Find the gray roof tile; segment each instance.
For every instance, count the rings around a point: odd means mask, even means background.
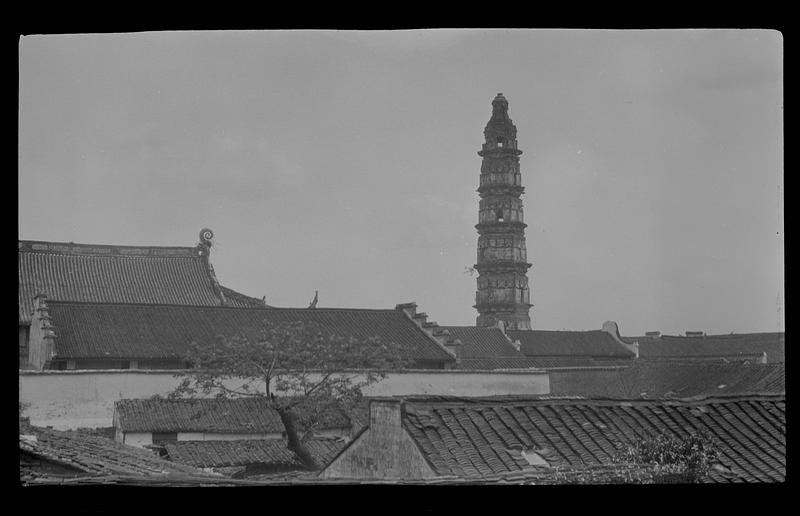
[[[19,318],[21,324],[30,323],[34,296],[42,292],[51,299],[88,302],[173,304],[203,306],[218,306],[224,303],[204,258],[200,255],[197,247],[137,247],[66,243],[20,240],[18,244]],[[262,301],[222,287],[227,306],[263,306]]]
[[[385,342],[393,342],[399,346],[407,358],[420,361],[453,362],[453,357],[399,310],[332,309],[248,308],[214,307],[138,304],[108,304],[49,301],[47,306],[55,333],[56,359],[95,358],[183,358],[190,342],[214,342],[219,336],[228,338],[239,336],[253,340],[258,339],[265,322],[275,323],[296,321],[316,323],[324,330],[340,336],[364,339],[377,336]]]
[[[61,431],[24,424],[20,424],[20,452],[76,469],[84,473],[108,475],[119,474],[142,475],[168,475],[172,474],[193,475],[207,475],[201,471],[186,465],[178,464],[158,458],[153,452],[118,443],[107,438],[70,431]],[[21,471],[21,476],[36,475],[35,471]]]
[[[441,397],[427,401],[424,396],[406,399],[404,425],[439,475],[486,476],[524,471],[530,466],[518,460],[520,452],[513,446],[519,444],[540,455],[552,466],[580,467],[609,464],[619,445],[632,443],[649,433],[656,432],[683,437],[694,431],[707,430],[714,436],[722,453],[720,468],[712,470],[707,481],[726,482],[733,478],[748,482],[781,481],[785,480],[785,404],[783,395],[738,395],[689,400],[627,400],[549,399],[516,397],[473,399],[454,398],[450,400]]]
[[[236,434],[263,433],[280,433],[284,431],[284,427],[277,412],[269,407],[264,398],[228,398],[169,399],[158,398],[142,399],[125,399],[116,401],[114,405],[116,426],[124,432],[199,432]],[[320,429],[347,428],[351,425],[349,418],[343,413],[331,413],[321,424]]]
[[[242,466],[257,464],[279,467],[302,468],[302,463],[288,447],[287,441],[283,439],[268,439],[262,440],[200,441],[181,441],[164,444],[170,460],[198,468]],[[326,465],[346,444],[343,440],[333,439],[312,438],[305,443],[314,458],[321,464]]]

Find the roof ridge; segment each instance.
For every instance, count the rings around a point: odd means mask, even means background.
[[[457,325],[441,325],[440,323],[439,327],[444,328],[472,329],[481,330],[494,330],[501,331],[499,327],[495,326],[475,326],[465,325],[461,326]]]
[[[553,330],[533,329],[528,330],[505,330],[509,333],[537,333],[535,332],[544,333],[599,333],[608,334],[601,329],[583,330]]]
[[[47,301],[49,306],[50,304],[65,305],[87,305],[153,307],[169,307],[201,309],[240,310],[260,310],[281,311],[298,310],[305,311],[310,310],[306,307],[285,307],[263,306],[249,306],[245,307],[214,305],[193,305],[166,303],[142,303],[120,302],[100,302],[86,301],[60,300],[56,298],[48,297]],[[350,311],[373,312],[383,312],[394,313],[398,311],[390,308],[383,309],[373,308],[320,307],[312,309],[315,311]]]
[[[538,403],[571,401],[580,402],[611,402],[645,404],[680,403],[688,404],[697,403],[713,403],[765,399],[785,399],[785,392],[776,392],[720,393],[702,394],[684,398],[643,398],[603,396],[558,395],[528,395],[524,394],[471,397],[440,395],[424,395],[396,396],[409,404],[462,404],[475,405],[485,403],[532,402]]]
[[[100,256],[117,256],[138,257],[143,255],[164,257],[175,256],[178,251],[180,256],[187,256],[200,257],[196,246],[154,246],[132,245],[100,244],[90,244],[70,242],[60,242],[29,240],[18,240],[18,252],[54,254]]]
[[[251,301],[259,303],[264,306],[273,307],[266,305],[265,298],[259,299],[255,297],[244,294],[238,291],[224,285],[219,284],[220,289],[222,290],[226,298],[236,298],[241,299],[247,301]]]
[[[714,338],[733,338],[741,336],[768,335],[785,335],[785,331],[766,331],[762,332],[753,332],[731,333],[725,333],[707,334],[703,337],[707,338],[711,337]],[[625,336],[622,338],[641,338],[654,339],[654,340],[665,337],[674,337],[695,339],[702,338],[702,337],[686,337],[682,335],[662,334],[658,337],[652,337],[644,335],[635,335]]]

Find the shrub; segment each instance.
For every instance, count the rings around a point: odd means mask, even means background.
[[[702,481],[713,464],[719,461],[719,454],[714,438],[706,430],[690,434],[683,439],[670,434],[651,434],[633,444],[621,448],[614,458],[614,463],[622,463],[648,465],[653,466],[658,473],[654,481],[658,482],[660,477],[680,478],[688,483],[696,483]]]

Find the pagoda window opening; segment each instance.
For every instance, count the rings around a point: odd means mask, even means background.
[[[496,213],[496,217],[498,222],[504,222],[503,210],[497,210]]]
[[[503,139],[500,137],[498,137],[497,140],[497,146],[500,148],[502,148],[504,144]]]

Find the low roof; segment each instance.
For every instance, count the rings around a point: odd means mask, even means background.
[[[174,399],[153,398],[149,399],[123,399],[115,402],[115,426],[124,432],[198,432],[238,434],[279,433],[284,432],[284,427],[276,411],[268,407],[265,400],[260,398],[242,398],[230,399],[218,398]],[[342,413],[331,413],[321,424],[321,429],[348,428],[351,424],[348,416]]]
[[[764,353],[767,353],[767,361],[773,363],[785,361],[785,332],[775,332],[773,333],[760,333],[717,335],[710,335],[699,337],[686,337],[665,335],[658,337],[623,337],[626,341],[639,343],[639,353],[641,358],[666,358],[670,357],[687,358],[718,357],[728,357],[732,359]]]
[[[190,342],[213,342],[219,336],[230,338],[238,336],[257,340],[265,322],[275,323],[296,321],[317,323],[324,330],[340,336],[364,339],[377,336],[384,342],[394,342],[400,347],[407,358],[420,361],[451,362],[455,359],[439,344],[399,310],[389,309],[352,309],[318,308],[314,309],[209,307],[143,304],[106,304],[51,301],[47,306],[55,334],[55,359],[98,358],[114,359],[183,358]]]
[[[509,331],[507,336],[498,327],[443,326],[453,338],[461,341],[457,368],[475,370],[520,369],[538,368],[545,369],[571,367],[597,367],[630,363],[633,353],[624,348],[605,332]],[[520,350],[516,349],[510,340],[520,340]]]
[[[647,361],[639,359],[628,367],[620,368],[616,374],[606,375],[571,375],[558,379],[558,393],[568,395],[601,396],[643,398],[683,398],[711,394],[785,393],[785,364],[750,364],[709,362],[703,361],[695,362]]]
[[[289,450],[286,439],[264,439],[260,440],[200,441],[182,441],[165,443],[168,459],[198,468],[243,466],[257,464],[286,468],[300,468],[304,466],[295,453]],[[342,439],[311,438],[305,443],[311,454],[319,464],[325,465],[346,445]]]
[[[192,467],[160,459],[153,452],[118,443],[108,438],[70,431],[61,431],[33,426],[20,423],[20,452],[28,454],[91,474],[167,475],[171,474],[194,475],[206,475],[205,473]],[[32,474],[36,472],[21,472],[21,475]]]
[[[603,330],[580,331],[521,330],[507,331],[509,338],[520,341],[520,349],[523,354],[530,357],[580,356],[589,357],[607,357],[628,358],[633,357],[634,353],[615,340],[612,336]]]
[[[489,484],[512,485],[578,484],[607,484],[640,483],[640,479],[656,476],[663,479],[674,475],[665,475],[656,468],[650,465],[608,464],[610,465],[590,465],[575,467],[544,468],[494,474],[481,477],[460,477],[453,475],[446,475],[424,478],[330,478],[317,476],[317,472],[298,469],[276,473],[258,474],[241,479],[218,476],[214,477],[176,477],[172,476],[167,478],[120,475],[98,477],[75,477],[71,478],[45,477],[28,480],[27,485],[94,485],[98,484],[144,486],[246,486],[269,485],[484,485]],[[683,479],[679,477],[672,482],[683,483]]]
[[[711,470],[708,481],[784,481],[786,468],[785,395],[753,395],[684,400],[545,399],[541,398],[451,399],[435,398],[428,402],[422,397],[406,400],[402,423],[437,475],[455,475],[461,477],[478,477],[531,469],[533,464],[553,466],[575,466],[610,463],[619,446],[633,444],[653,431],[683,437],[697,430],[707,430],[714,436],[721,451],[721,462]]]
[[[461,358],[455,368],[469,370],[498,370],[539,369],[541,366],[537,359],[523,356],[519,357],[513,357],[502,356],[498,357],[483,357]]]
[[[611,357],[607,359],[580,356],[530,357],[522,356],[521,358],[515,357],[486,357],[461,359],[456,368],[473,370],[482,369],[486,370],[503,369],[527,369],[531,368],[549,370],[584,368],[603,369],[630,366],[634,361],[630,358],[619,358]]]
[[[51,299],[70,301],[129,303],[162,303],[203,306],[264,306],[263,301],[219,286],[200,246],[184,247],[123,246],[18,240],[19,312],[19,324],[29,324],[35,295],[43,293]]]
[[[461,347],[459,352],[461,358],[506,357],[524,357],[524,355],[513,346],[511,342],[499,328],[495,327],[453,326],[441,326],[439,327],[448,330],[452,337],[461,341]]]

